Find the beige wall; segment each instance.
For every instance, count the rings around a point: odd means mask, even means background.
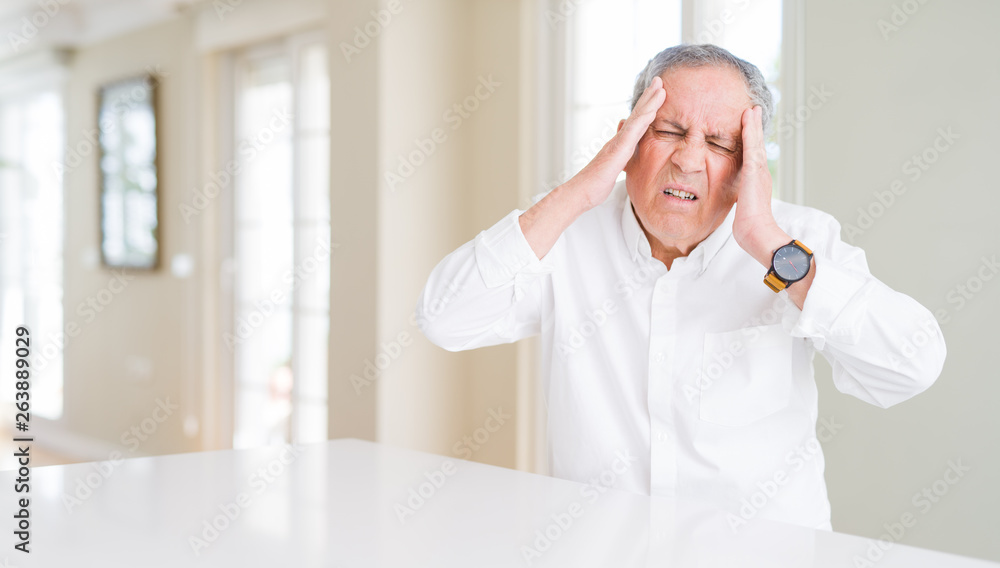
[[[100,84],[157,70],[163,74],[158,103],[160,227],[161,268],[155,272],[125,271],[126,286],[99,312],[87,313],[87,297],[97,297],[116,276],[99,263],[99,202],[96,151],[65,173],[66,218],[64,307],[66,322],[79,324],[80,333],[68,341],[65,351],[65,394],[63,427],[79,434],[120,445],[122,435],[153,415],[158,400],[181,405],[128,455],[199,450],[197,438],[183,434],[184,416],[198,417],[200,410],[197,387],[199,293],[193,279],[173,278],[169,269],[170,258],[179,253],[198,254],[198,226],[185,226],[175,205],[196,177],[198,125],[199,62],[193,49],[191,20],[180,19],[77,51],[71,63],[66,101],[66,143],[75,148],[97,129],[97,91]]]
[[[389,340],[402,330],[415,341],[380,379],[378,430],[380,441],[451,455],[455,444],[481,426],[491,408],[515,414],[516,347],[508,345],[459,354],[447,353],[428,342],[409,319],[430,269],[445,255],[517,206],[519,164],[519,6],[517,2],[441,0],[408,4],[381,41],[380,99],[380,173],[399,170],[399,157],[418,149],[414,139],[428,140],[440,128],[434,150],[422,165],[392,191],[383,178],[379,188],[379,338]],[[473,453],[474,460],[514,467],[516,425],[512,419]],[[448,109],[468,100],[467,118]],[[487,90],[482,81],[500,83]],[[483,100],[471,101],[478,89]]]
[[[1000,417],[995,408],[1000,398],[1000,377],[996,365],[997,315],[1000,304],[1000,277],[983,283],[982,290],[960,307],[948,294],[978,274],[982,258],[1000,254],[1000,232],[997,228],[1000,194],[994,170],[1000,148],[995,132],[1000,122],[998,69],[1000,4],[987,0],[955,2],[806,1],[806,87],[823,85],[835,95],[806,121],[806,203],[834,214],[844,226],[858,224],[860,207],[880,215],[852,241],[866,250],[871,272],[891,286],[910,295],[932,310],[940,310],[949,352],[944,371],[935,386],[913,400],[883,411],[835,391],[826,362],[819,362],[820,415],[835,417],[845,428],[825,445],[834,530],[876,537],[884,533],[883,523],[899,522],[902,514],[913,512],[917,522],[902,538],[903,543],[1000,560],[1000,520],[995,513],[1000,503],[996,482],[1000,477]],[[941,480],[951,459],[973,468],[929,508],[912,502],[913,495]],[[910,159],[933,145],[940,129],[951,130],[960,137],[915,179]],[[892,23],[893,5],[920,7],[884,39],[877,21]],[[886,192],[897,178],[907,189],[880,213],[876,192]]]

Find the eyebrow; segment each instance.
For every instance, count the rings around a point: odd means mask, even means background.
[[[686,132],[687,129],[676,123],[672,121],[665,118],[655,118],[653,121],[654,124],[658,123],[662,125],[665,124],[673,127],[679,130]]]

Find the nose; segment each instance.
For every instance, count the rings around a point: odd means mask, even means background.
[[[688,137],[686,137],[675,145],[670,160],[682,173],[697,173],[703,169],[705,161],[705,154],[706,150],[704,142],[700,140],[694,140]]]

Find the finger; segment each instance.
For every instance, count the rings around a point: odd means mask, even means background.
[[[766,151],[763,133],[762,122],[762,110],[760,106],[755,106],[750,109],[745,110],[742,116],[742,130],[743,156],[744,164],[751,163],[757,165],[762,165],[766,164]]]
[[[666,93],[663,87],[661,78],[657,76],[652,80],[650,85],[640,97],[622,129],[622,133],[626,138],[634,143],[642,136],[655,117],[656,113],[666,99]]]
[[[643,129],[651,122],[656,112],[663,103],[666,95],[661,78],[657,76],[652,80],[650,84],[640,97],[628,119],[629,120],[640,123],[645,122]]]

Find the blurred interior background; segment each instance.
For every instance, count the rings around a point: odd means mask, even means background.
[[[635,76],[654,53],[680,42],[718,44],[761,67],[777,97],[777,115],[767,144],[777,197],[827,210],[841,221],[845,240],[864,248],[873,274],[934,310],[948,341],[949,359],[935,387],[898,407],[882,411],[835,391],[825,359],[817,358],[821,418],[843,426],[823,441],[835,530],[877,538],[909,511],[917,516],[901,542],[1000,561],[1000,412],[1000,386],[995,355],[1000,297],[997,161],[1000,123],[1000,4],[992,1],[813,0],[5,0],[0,6],[0,364],[5,444],[14,422],[14,332],[21,323],[31,328],[32,416],[37,465],[104,460],[115,450],[127,457],[355,437],[545,474],[545,409],[537,391],[537,346],[533,341],[450,354],[427,342],[415,325],[413,309],[429,271],[451,250],[580,170],[626,117]],[[940,482],[953,461],[971,468],[956,483]],[[496,432],[483,428],[490,411],[511,415]],[[0,467],[14,467],[6,445]]]

